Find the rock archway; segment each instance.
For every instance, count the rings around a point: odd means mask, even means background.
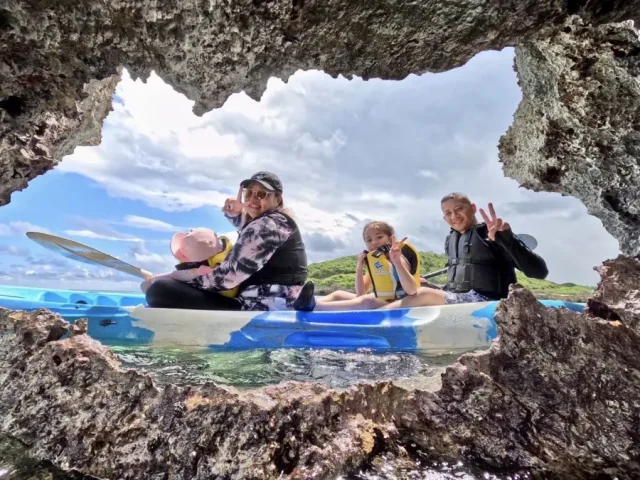
[[[215,0],[126,2],[9,0],[0,6],[0,204],[8,203],[12,192],[25,188],[30,180],[50,169],[76,146],[99,144],[101,128],[122,66],[144,79],[152,70],[196,103],[196,114],[218,106],[232,93],[242,90],[257,99],[271,76],[286,78],[297,69],[318,68],[330,73],[399,80],[411,73],[436,72],[459,66],[480,51],[516,45],[516,67],[524,97],[511,128],[499,143],[504,172],[529,188],[577,196],[619,242],[626,256],[640,254],[640,41],[631,21],[639,19],[640,0],[594,1],[403,1]],[[484,354],[467,356],[448,370],[439,393],[409,392],[389,385],[361,386],[341,395],[313,385],[280,386],[250,395],[231,394],[212,385],[197,389],[167,388],[160,392],[146,376],[121,373],[116,359],[78,331],[70,340],[58,340],[69,327],[44,314],[13,319],[3,312],[0,327],[17,328],[18,335],[1,343],[0,366],[2,429],[30,444],[36,454],[90,474],[128,478],[188,478],[192,476],[317,478],[358,467],[384,450],[403,457],[403,446],[417,445],[435,458],[467,457],[493,468],[580,477],[598,471],[624,478],[639,474],[638,315],[640,266],[637,259],[623,257],[600,268],[603,279],[590,311],[606,320],[544,310],[525,291],[515,290],[499,312],[500,341]],[[522,320],[533,316],[538,319],[537,328]],[[88,401],[73,397],[80,390]]]
[[[120,66],[145,79],[153,69],[175,89],[195,101],[198,114],[221,105],[231,93],[242,91],[258,99],[271,76],[286,78],[296,70],[318,68],[332,75],[358,75],[366,78],[401,79],[412,73],[439,72],[459,66],[481,51],[517,45],[516,62],[524,98],[510,131],[500,144],[505,173],[530,188],[550,190],[577,196],[619,241],[624,254],[639,253],[640,209],[637,188],[640,183],[638,160],[638,37],[630,24],[606,25],[640,18],[640,1],[475,1],[405,2],[399,0],[359,3],[331,0],[327,2],[296,0],[207,0],[156,2],[43,2],[39,0],[12,0],[0,6],[0,204],[8,203],[11,192],[25,188],[30,179],[49,170],[77,145],[99,144],[101,123],[108,113]],[[615,187],[625,185],[625,194]]]

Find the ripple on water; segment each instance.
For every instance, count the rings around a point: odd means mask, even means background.
[[[348,351],[293,349],[261,350],[229,352],[209,352],[180,349],[162,349],[147,347],[112,347],[125,367],[147,371],[160,384],[201,384],[209,381],[241,388],[254,388],[290,380],[318,382],[340,389],[359,383],[386,380],[393,380],[411,388],[437,388],[441,374],[445,366],[455,361],[458,355],[440,355],[436,357],[409,353],[375,353],[368,350]]]

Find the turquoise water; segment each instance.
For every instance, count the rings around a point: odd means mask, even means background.
[[[345,352],[325,350],[287,350],[211,353],[199,351],[171,350],[161,350],[148,347],[111,347],[123,363],[123,367],[147,371],[157,384],[200,384],[209,381],[232,386],[242,390],[251,389],[288,380],[320,382],[336,389],[346,388],[357,383],[392,379],[398,385],[411,389],[437,390],[440,385],[440,375],[446,366],[457,360],[458,354],[431,356],[403,353],[375,354],[369,351]],[[489,479],[498,478],[488,474],[474,471],[461,463],[454,465],[433,463],[426,458],[419,458],[411,465],[400,465],[382,457],[367,471],[340,477],[345,480],[370,480],[403,478],[412,479]],[[50,465],[30,458],[25,447],[14,441],[0,437],[0,479],[28,480],[75,480],[89,478],[60,472]]]
[[[159,385],[169,382],[176,384],[200,384],[210,381],[243,389],[255,388],[290,380],[319,382],[338,389],[345,388],[360,382],[368,382],[387,379],[412,383],[418,388],[421,382],[427,385],[436,381],[445,366],[455,361],[458,355],[450,355],[430,357],[407,353],[393,353],[377,354],[367,350],[348,352],[328,350],[305,350],[287,349],[208,353],[203,351],[178,349],[173,350],[148,347],[111,347],[123,363],[123,367],[146,370]]]

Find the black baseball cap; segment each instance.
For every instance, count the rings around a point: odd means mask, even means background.
[[[252,182],[257,182],[264,186],[266,189],[280,193],[282,193],[283,189],[282,184],[278,176],[270,172],[264,171],[260,171],[255,174],[248,179],[243,180],[240,184],[241,187],[245,188]]]

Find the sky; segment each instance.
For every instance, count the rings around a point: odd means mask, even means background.
[[[156,273],[170,271],[176,262],[168,250],[173,233],[204,226],[235,239],[235,233],[220,211],[225,198],[237,195],[239,182],[260,170],[274,171],[283,181],[285,205],[292,209],[301,228],[310,263],[355,254],[363,250],[362,227],[368,220],[385,220],[419,249],[442,253],[448,229],[440,210],[440,197],[452,191],[465,192],[481,208],[493,201],[498,215],[508,221],[515,232],[531,234],[540,242],[536,251],[548,262],[550,281],[595,285],[599,279],[593,267],[618,254],[618,244],[576,198],[555,194],[529,191],[503,176],[497,148],[498,141],[510,125],[521,96],[513,66],[513,49],[480,53],[463,66],[445,73],[412,75],[401,81],[334,78],[320,71],[299,71],[287,79],[271,78],[260,100],[253,100],[242,92],[231,95],[223,106],[198,117],[192,113],[193,103],[153,74],[146,83],[132,79],[125,70],[113,96],[113,108],[104,123],[100,146],[78,147],[53,170],[31,181],[27,189],[13,194],[10,205],[0,208],[0,284],[74,289],[139,290],[139,279],[110,269],[68,260],[47,250],[25,237],[25,231],[40,231],[74,239]]]

